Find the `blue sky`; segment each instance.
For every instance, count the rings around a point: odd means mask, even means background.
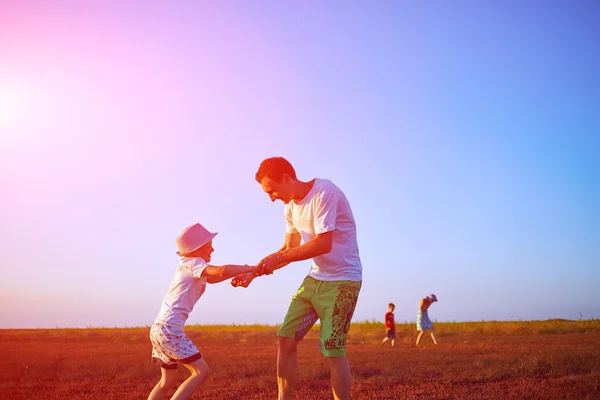
[[[137,326],[152,324],[177,264],[174,239],[184,227],[197,221],[218,233],[213,263],[254,263],[281,246],[284,235],[283,204],[270,202],[253,178],[262,158],[278,155],[290,159],[300,179],[329,178],[345,192],[354,211],[365,278],[354,320],[382,319],[389,302],[396,303],[396,320],[415,320],[419,299],[434,292],[440,300],[431,310],[432,319],[447,321],[600,317],[600,83],[599,8],[595,2],[455,2],[404,2],[306,2],[299,4],[252,2],[154,4],[141,7],[106,2],[85,10],[66,3],[64,7],[0,5],[0,32],[6,39],[0,45],[0,155],[0,183],[5,190],[0,211],[0,327]],[[300,262],[259,280],[243,291],[224,284],[209,286],[188,323],[281,323],[292,294],[308,271],[309,262]]]

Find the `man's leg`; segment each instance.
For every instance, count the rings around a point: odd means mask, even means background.
[[[317,320],[318,316],[310,302],[311,296],[315,292],[317,281],[312,278],[307,277],[293,297],[286,315],[277,332],[278,340],[277,376],[279,392],[279,400],[293,399],[296,384],[298,365],[297,351],[298,341],[303,339],[306,333],[310,330]]]
[[[387,336],[386,339],[385,337],[381,343],[381,345],[385,344],[389,339]]]
[[[350,400],[351,374],[349,363],[346,357],[328,357],[331,370],[331,381],[334,398],[336,400]]]
[[[321,321],[321,327],[320,340],[322,345],[321,352],[328,358],[331,370],[331,384],[335,399],[344,400],[350,399],[351,377],[349,364],[346,355],[345,347],[347,335],[358,298],[362,282],[344,281],[321,282],[321,288],[313,298],[313,305]]]
[[[298,367],[297,346],[298,340],[291,338],[278,336],[278,343],[277,375],[278,389],[278,400],[287,400],[292,399],[295,391]]]

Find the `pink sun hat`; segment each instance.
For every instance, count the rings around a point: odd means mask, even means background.
[[[200,224],[197,223],[184,229],[180,236],[176,239],[176,243],[178,250],[175,254],[182,256],[191,253],[204,245],[214,238],[218,232],[212,233],[210,232]]]

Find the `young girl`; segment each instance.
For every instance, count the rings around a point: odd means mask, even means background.
[[[232,265],[215,266],[209,265],[213,251],[212,240],[217,234],[209,232],[201,224],[195,224],[186,228],[176,240],[178,250],[177,255],[182,256],[169,290],[163,300],[161,309],[150,331],[150,338],[153,346],[152,357],[161,367],[162,375],[160,380],[149,395],[148,400],[163,399],[176,382],[178,364],[182,364],[191,372],[191,376],[181,384],[171,399],[188,399],[209,374],[209,367],[196,347],[184,332],[184,325],[195,304],[205,291],[206,283],[217,283],[233,277],[239,274],[253,272],[254,268],[250,266]]]
[[[421,300],[419,306],[419,312],[417,318],[417,329],[419,332],[416,343],[418,346],[422,336],[425,331],[430,331],[431,337],[434,343],[437,344],[436,338],[434,332],[433,325],[428,315],[428,308],[435,302],[437,302],[437,298],[435,294],[431,294],[431,295]]]

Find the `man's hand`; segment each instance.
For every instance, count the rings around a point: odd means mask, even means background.
[[[265,275],[272,274],[273,272],[280,263],[279,253],[274,253],[262,259],[257,265],[257,272],[260,276]]]
[[[254,272],[247,272],[249,273],[240,274],[234,277],[231,281],[231,285],[234,287],[242,287],[247,288],[256,276]]]

